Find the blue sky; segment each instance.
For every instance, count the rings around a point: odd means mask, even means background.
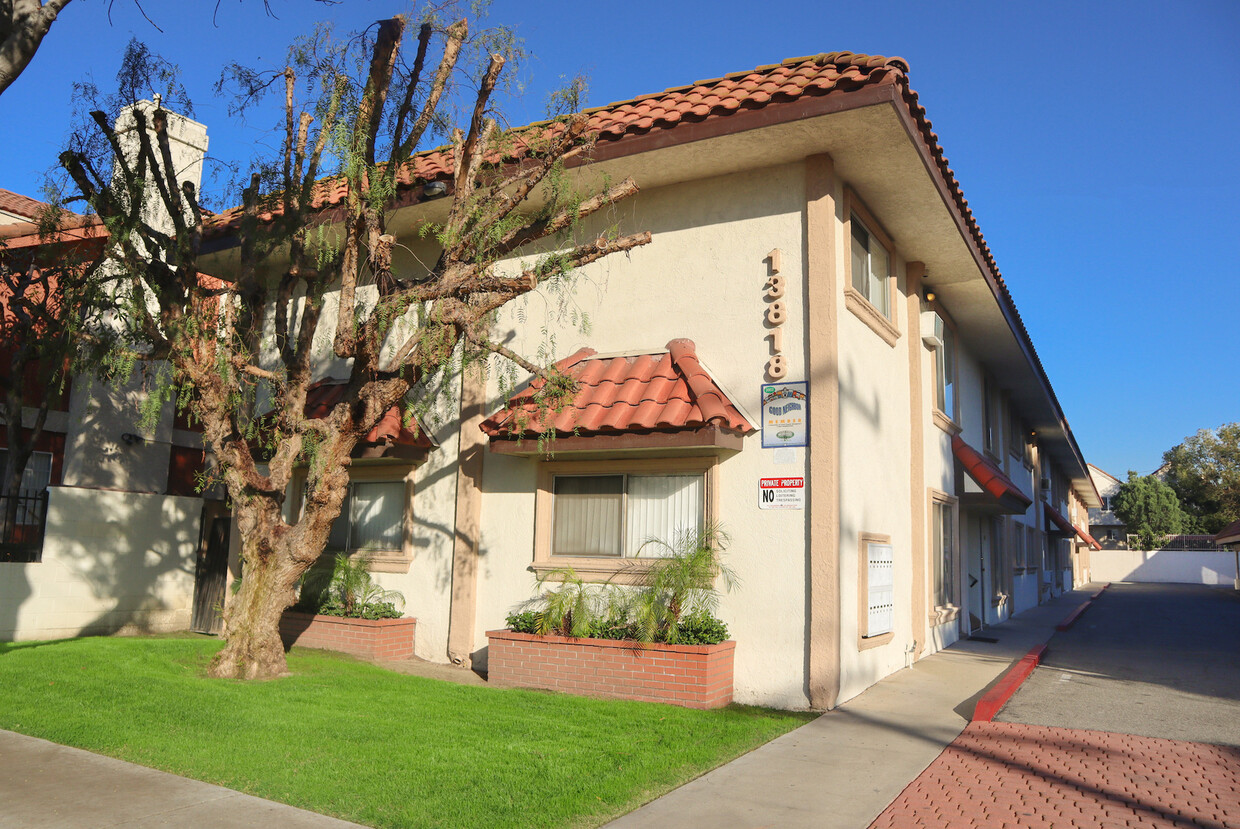
[[[1122,478],[1127,469],[1152,472],[1166,450],[1200,428],[1240,420],[1240,281],[1235,242],[1240,240],[1240,106],[1240,5],[1232,0],[1167,2],[926,3],[840,4],[793,2],[515,2],[496,0],[491,20],[514,26],[533,56],[519,71],[525,94],[506,105],[514,124],[542,117],[547,92],[580,71],[590,76],[589,105],[603,104],[800,55],[840,50],[905,57],[910,75],[1033,338],[1086,459]],[[355,29],[408,8],[406,0],[349,0],[331,7],[304,0],[270,0],[278,20],[264,15],[261,0],[223,0],[215,28],[209,1],[144,0],[144,6],[163,31],[154,29],[128,0],[116,0],[109,24],[106,0],[74,0],[56,23],[31,67],[0,99],[0,187],[38,197],[44,170],[54,163],[70,123],[72,83],[91,72],[103,87],[113,78],[124,45],[132,35],[181,66],[199,120],[209,124],[212,156],[242,162],[271,135],[256,125],[233,125],[210,88],[226,61],[276,66],[288,41],[323,16]]]

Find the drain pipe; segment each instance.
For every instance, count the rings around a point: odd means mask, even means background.
[[[912,656],[916,651],[918,643],[915,639],[904,649],[905,659],[905,667],[908,668],[912,666]]]

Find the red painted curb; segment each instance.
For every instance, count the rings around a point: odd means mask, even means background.
[[[1055,627],[1057,631],[1065,631],[1071,628],[1082,614],[1093,604],[1093,599],[1086,601],[1077,607]]]
[[[993,688],[984,695],[977,703],[972,721],[977,722],[991,722],[996,715],[1041,661],[1047,649],[1047,645],[1043,644],[1031,648],[1029,652],[1014,664]]]
[[[1111,587],[1111,583],[1105,583],[1104,585],[1091,595],[1091,599],[1095,600],[1099,598],[1107,588]]]

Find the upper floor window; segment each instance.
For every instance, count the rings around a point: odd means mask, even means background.
[[[889,283],[891,275],[891,258],[889,252],[865,226],[854,212],[850,220],[852,241],[851,246],[851,282],[853,289],[859,293],[885,317],[891,318]]]
[[[956,420],[956,353],[955,332],[951,327],[944,325],[943,346],[935,350],[936,392],[936,408],[951,420]]]

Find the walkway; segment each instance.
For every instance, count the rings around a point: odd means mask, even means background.
[[[283,829],[343,829],[357,825],[220,787],[0,729],[0,827],[16,829],[65,829],[69,827],[148,829],[163,827],[201,826],[216,829],[248,829],[255,826],[277,826]]]
[[[752,827],[799,827],[865,829],[965,728],[976,702],[986,688],[1032,646],[1046,642],[1069,611],[1084,601],[1091,591],[1080,590],[1023,613],[984,634],[998,642],[964,641],[884,680],[833,711],[607,825],[616,829],[675,826],[745,829]]]

